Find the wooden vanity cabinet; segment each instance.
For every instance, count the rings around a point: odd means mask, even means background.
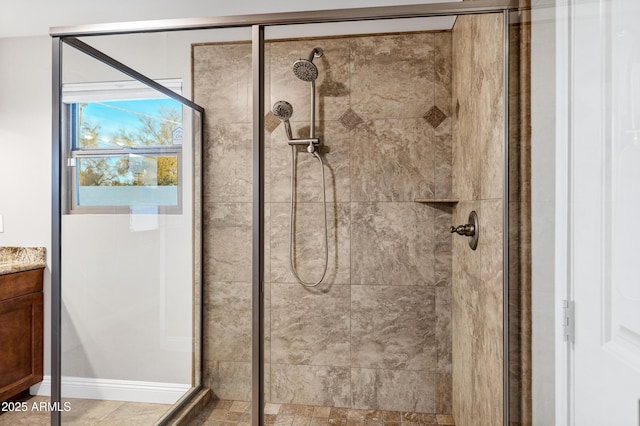
[[[43,295],[42,290],[43,268],[9,274],[0,275],[0,401],[4,401],[26,390],[43,379]]]

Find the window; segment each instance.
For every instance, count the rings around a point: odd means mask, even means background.
[[[64,85],[63,90],[68,137],[69,195],[70,210],[75,213],[136,212],[181,213],[182,142],[183,118],[181,103],[157,93],[138,82],[99,83]],[[159,82],[179,93],[181,81],[173,80]]]

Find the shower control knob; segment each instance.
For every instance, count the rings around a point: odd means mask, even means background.
[[[467,236],[473,236],[475,232],[474,226],[471,224],[467,224],[465,225],[461,225],[456,227],[451,225],[449,233],[457,233],[458,235]]]
[[[475,250],[477,247],[479,236],[479,223],[477,213],[473,210],[469,215],[468,222],[467,224],[456,226],[451,226],[449,230],[450,233],[456,233],[459,235],[469,237],[469,245],[472,250]]]

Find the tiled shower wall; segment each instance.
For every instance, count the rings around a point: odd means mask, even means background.
[[[501,14],[459,16],[452,31],[453,69],[452,101],[455,113],[453,132],[453,192],[461,199],[454,211],[455,223],[466,223],[470,211],[474,210],[478,213],[480,230],[478,248],[473,252],[465,239],[456,236],[453,243],[453,386],[455,390],[453,400],[453,413],[457,425],[491,426],[503,424],[503,266],[503,221],[502,145],[503,131],[503,27]]]
[[[446,197],[451,195],[451,32],[426,32],[422,33],[269,42],[266,46],[267,112],[276,100],[286,100],[294,106],[292,125],[295,138],[308,136],[309,84],[299,81],[291,71],[292,64],[318,46],[324,50],[324,56],[315,60],[320,72],[317,82],[317,133],[323,141],[329,221],[329,262],[326,278],[320,286],[309,290],[296,283],[289,270],[290,151],[282,125],[269,113],[266,118],[265,319],[266,401],[374,409],[451,413],[451,238],[447,227],[452,224],[450,207],[415,203],[417,197]],[[206,109],[204,176],[204,383],[221,399],[250,400],[251,380],[251,48],[247,43],[195,45],[193,49],[194,100]],[[298,169],[296,247],[296,265],[301,278],[315,282],[323,267],[322,202],[319,161],[302,151],[297,154]]]

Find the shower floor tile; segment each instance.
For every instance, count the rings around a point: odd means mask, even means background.
[[[314,426],[319,425],[346,426],[451,426],[455,424],[452,416],[447,414],[431,414],[408,412],[373,410],[364,410],[330,407],[288,404],[266,403],[264,410],[264,425],[285,426]],[[193,424],[199,426],[250,426],[251,403],[235,401],[218,400],[209,404],[194,422]]]

